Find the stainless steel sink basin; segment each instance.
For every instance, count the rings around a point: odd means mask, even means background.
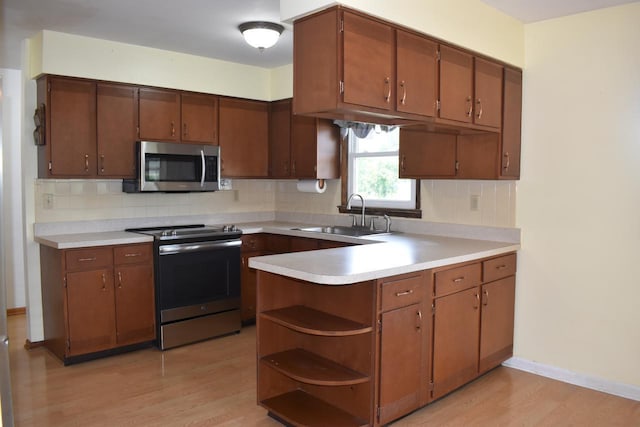
[[[348,236],[355,237],[365,236],[379,234],[388,234],[382,230],[371,230],[367,227],[355,226],[317,226],[313,227],[293,228],[293,230],[305,231]]]

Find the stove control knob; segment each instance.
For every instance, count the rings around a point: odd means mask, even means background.
[[[163,236],[163,237],[171,235],[170,234],[170,230],[163,230],[161,235]]]
[[[230,226],[228,225],[224,225],[222,229],[224,233],[225,232],[229,232],[230,230]]]
[[[238,231],[237,230],[237,229],[236,225],[230,225],[229,227],[229,231],[234,232]]]
[[[177,236],[178,232],[177,234],[177,229],[176,231],[175,229],[171,231],[171,235],[173,236]]]

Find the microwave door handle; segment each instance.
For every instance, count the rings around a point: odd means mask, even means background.
[[[201,182],[200,181],[201,187],[204,187],[204,183],[206,170],[206,165],[204,151],[200,149],[202,165]]]

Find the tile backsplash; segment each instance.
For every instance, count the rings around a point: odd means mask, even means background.
[[[232,180],[232,190],[204,193],[188,193],[172,194],[164,193],[128,194],[121,191],[121,180],[52,180],[36,179],[35,184],[36,209],[35,216],[37,223],[53,222],[129,218],[163,217],[241,212],[289,212],[327,214],[336,214],[340,199],[340,180],[327,180],[327,190],[322,194],[298,192],[295,180]],[[503,227],[515,227],[516,181],[486,181],[422,180],[421,185],[423,221]]]

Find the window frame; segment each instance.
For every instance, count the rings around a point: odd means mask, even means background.
[[[351,209],[347,209],[347,200],[350,194],[349,189],[350,171],[353,156],[349,156],[349,151],[350,143],[349,138],[350,132],[345,129],[341,130],[341,156],[343,160],[341,163],[341,174],[342,178],[341,189],[341,205],[337,207],[340,213],[360,214],[362,210],[359,204],[359,199],[353,199],[357,202],[357,206],[352,203]],[[420,208],[420,179],[415,179],[415,198],[413,208],[384,207],[380,206],[368,206],[365,199],[365,214],[376,216],[388,215],[390,216],[412,218],[422,218],[422,212]],[[379,154],[368,156],[360,156],[363,157],[375,157],[379,156]]]

